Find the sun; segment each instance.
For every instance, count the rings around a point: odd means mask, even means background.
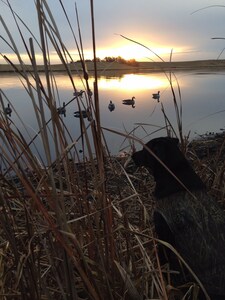
[[[145,49],[142,47],[135,45],[126,45],[124,46],[112,47],[100,49],[97,49],[97,55],[101,58],[108,57],[106,56],[117,57],[119,56],[127,60],[134,59],[138,61],[139,61],[145,57],[146,57],[147,53],[146,49]]]
[[[175,47],[173,48],[169,46],[160,46],[156,45],[149,48],[143,44],[143,46],[136,44],[132,44],[132,43],[128,45],[121,45],[110,47],[97,49],[97,56],[103,59],[108,56],[113,57],[117,57],[119,56],[127,60],[134,59],[137,61],[157,61],[162,60],[169,61],[172,52],[174,54],[182,53],[185,50],[179,47]]]

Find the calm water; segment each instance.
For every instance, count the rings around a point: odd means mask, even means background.
[[[163,104],[168,117],[177,130],[176,121],[176,115],[174,110],[172,93],[166,76],[162,73],[151,73],[146,74],[126,74],[121,77],[100,77],[98,82],[101,114],[101,122],[102,126],[116,130],[120,132],[131,132],[140,122],[146,125],[135,130],[135,135],[146,140],[151,139],[145,135],[150,134],[152,138],[161,135],[165,135],[165,129],[158,133],[154,133],[155,130],[165,125],[164,119],[161,109],[161,104]],[[218,132],[225,127],[225,72],[210,73],[178,72],[176,74],[181,91],[183,116],[182,121],[184,134],[186,135],[190,132],[191,137],[208,132]],[[12,114],[12,119],[23,132],[23,128],[15,112],[22,118],[31,136],[35,134],[37,127],[36,121],[31,100],[21,83],[15,75],[0,74],[0,87],[5,93],[15,109]],[[56,79],[58,88],[59,98],[56,96],[57,107],[64,101],[67,102],[71,100],[73,96],[73,91],[72,86],[66,75],[62,74],[56,74]],[[67,108],[67,117],[63,118],[67,126],[69,127],[74,138],[79,137],[80,127],[79,120],[72,115],[78,109],[76,99]],[[129,142],[122,144],[123,138],[115,134],[106,133],[106,137],[109,148],[115,154]],[[123,105],[121,100],[131,98],[135,96],[135,108]],[[77,90],[84,89],[79,78],[74,77]],[[161,95],[159,103],[152,98],[152,93],[156,93],[159,90]],[[115,109],[112,113],[108,109],[108,104],[111,99],[115,105]],[[179,97],[176,82],[174,80],[174,86],[178,101]],[[46,110],[46,120],[49,117],[47,109]],[[93,79],[89,79],[91,88]],[[25,137],[28,137],[27,133],[24,133]],[[88,124],[87,120],[84,121]]]

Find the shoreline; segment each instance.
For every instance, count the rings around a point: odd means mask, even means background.
[[[174,71],[199,70],[218,71],[225,70],[225,60],[198,60],[194,61],[189,61],[167,62],[137,62],[133,65],[125,63],[121,63],[115,62],[111,63],[105,62],[97,62],[97,72],[114,72],[118,73],[131,72],[139,73],[144,72],[155,72]],[[10,73],[21,72],[22,70],[21,65],[15,65],[17,72],[10,64],[0,64],[0,74],[5,73]],[[82,66],[80,62],[75,62],[67,65],[71,72],[82,72]],[[66,67],[62,64],[51,64],[49,71],[50,70],[54,72],[66,72]],[[90,74],[94,72],[94,62],[86,62],[87,69]],[[24,65],[25,70],[30,72],[34,71],[32,65]],[[44,72],[45,70],[43,65],[37,65],[38,72]]]

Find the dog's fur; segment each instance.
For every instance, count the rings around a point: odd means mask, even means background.
[[[164,240],[173,245],[199,278],[207,291],[213,300],[225,299],[225,214],[218,204],[208,196],[204,183],[194,171],[178,147],[179,140],[175,138],[162,137],[154,139],[147,143],[143,150],[135,152],[132,157],[137,166],[145,166],[153,175],[156,182],[155,194],[156,200],[156,208],[154,214],[154,219],[156,231],[160,239]],[[177,267],[174,261],[174,256],[170,254],[169,258],[172,268]],[[155,156],[150,153],[154,152]]]

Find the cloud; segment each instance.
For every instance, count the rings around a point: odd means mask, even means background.
[[[219,36],[225,36],[225,9],[218,7],[207,9],[191,14],[194,11],[211,4],[211,0],[192,0],[188,1],[166,0],[151,1],[147,0],[118,0],[110,1],[100,0],[94,2],[96,45],[100,52],[108,48],[110,52],[118,53],[119,49],[135,49],[131,42],[123,40],[120,36],[114,35],[117,33],[130,37],[161,53],[163,49],[174,49],[174,58],[178,60],[189,60],[202,58],[206,59],[216,58],[225,46],[225,41],[211,40],[212,37]],[[88,56],[92,45],[92,39],[90,5],[89,1],[81,0],[77,0],[77,5],[84,49],[85,49]],[[64,42],[68,49],[74,52],[75,46],[74,39],[59,1],[51,0],[48,3]],[[21,0],[19,2],[15,1],[10,1],[13,8],[38,39],[39,31],[37,21],[37,15],[33,1]],[[12,34],[17,46],[22,53],[25,51],[21,38],[14,22],[10,11],[5,4],[1,1],[1,12],[7,25],[9,30]],[[63,2],[73,29],[78,39],[78,34],[74,1],[68,0]],[[27,45],[31,35],[19,20],[19,22]],[[6,44],[1,42],[0,52],[7,52],[9,55],[10,49]],[[0,25],[0,31],[2,36],[9,40],[3,26]],[[143,60],[147,54],[143,52]],[[136,51],[140,55],[141,49]]]

